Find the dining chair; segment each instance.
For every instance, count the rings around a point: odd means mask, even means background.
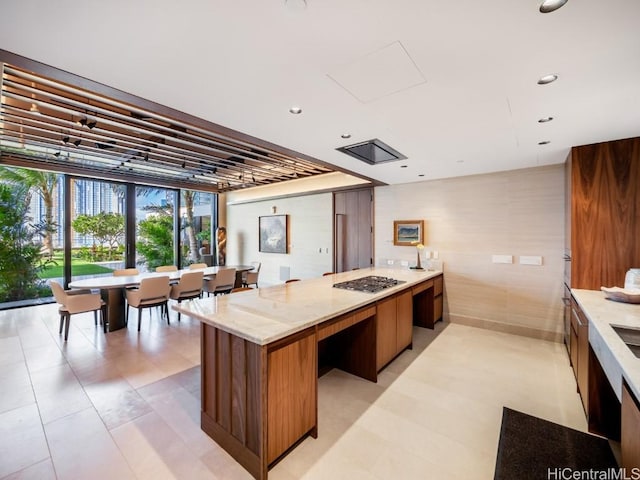
[[[242,283],[244,287],[248,287],[250,285],[255,285],[258,289],[258,279],[261,266],[261,262],[251,262],[253,268],[251,271],[243,272],[242,277]]]
[[[214,295],[230,293],[233,288],[234,288],[236,276],[236,268],[223,268],[218,271],[214,278],[204,280],[203,285],[203,291],[210,295],[212,292]]]
[[[294,282],[297,282],[301,280],[296,278],[295,278],[293,279],[289,279],[285,281],[285,285],[286,284]]]
[[[134,268],[124,268],[126,269],[121,269],[113,270],[113,276],[134,276],[139,274],[139,273],[138,269]]]
[[[126,291],[126,295],[127,303],[125,319],[125,325],[128,325],[129,309],[132,306],[138,309],[138,331],[140,331],[142,309],[161,306],[161,314],[166,315],[167,323],[170,324],[167,304],[170,292],[169,276],[160,276],[156,277],[148,277],[141,280],[139,288],[131,289]]]
[[[73,290],[65,291],[63,287],[58,282],[50,281],[50,286],[56,301],[60,306],[58,311],[60,315],[60,322],[59,333],[62,334],[63,325],[65,329],[64,340],[67,342],[71,315],[93,311],[94,313],[94,324],[97,325],[97,313],[100,309],[101,317],[101,321],[104,333],[107,333],[106,312],[106,305],[99,293],[92,293],[88,290]]]
[[[173,265],[162,265],[164,266],[160,266],[156,267],[155,271],[158,272],[173,272],[177,271],[177,266]]]
[[[208,267],[209,266],[205,263],[194,263],[189,265],[189,269],[203,269]]]
[[[178,283],[171,286],[169,297],[170,299],[175,300],[180,303],[184,300],[199,298],[201,295],[203,287],[203,282],[204,272],[200,271],[196,271],[192,272],[186,272],[181,275]],[[178,321],[180,321],[180,312],[178,312]]]

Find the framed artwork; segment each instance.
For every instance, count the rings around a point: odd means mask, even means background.
[[[287,253],[288,235],[287,215],[273,215],[269,216],[259,216],[259,251],[267,253]]]
[[[400,220],[398,221],[394,221],[394,245],[405,246],[414,246],[418,243],[424,244],[424,220]]]

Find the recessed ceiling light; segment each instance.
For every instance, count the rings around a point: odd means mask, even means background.
[[[540,78],[537,82],[539,85],[543,85],[551,83],[558,79],[558,75],[554,74],[549,74]]]
[[[420,174],[417,176],[422,177],[426,176],[424,175],[426,174]]]
[[[539,11],[542,13],[549,13],[554,11],[560,8],[566,4],[568,0],[544,0],[540,6]]]
[[[551,121],[555,118],[550,116],[549,117],[545,117],[538,120],[538,123],[546,123]]]
[[[456,163],[464,163],[464,160],[457,160]]]
[[[405,165],[401,165],[400,168],[406,168],[409,166]]]
[[[542,141],[538,142],[538,145],[545,145],[551,143],[549,140],[544,140],[546,141]]]
[[[345,133],[341,135],[341,138],[346,139],[351,138],[351,134],[347,133]]]
[[[291,108],[290,106],[289,112],[296,115],[302,113],[302,108],[297,106],[292,106]]]
[[[291,11],[295,12],[299,12],[303,11],[307,8],[307,4],[306,0],[285,0],[285,6]]]

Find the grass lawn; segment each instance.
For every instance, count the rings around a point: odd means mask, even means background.
[[[73,276],[90,275],[113,272],[113,270],[105,267],[88,262],[89,261],[74,258],[72,261],[72,272]],[[63,265],[62,258],[58,258],[54,255],[53,259],[59,264],[57,266],[52,264],[48,266],[39,273],[39,277],[42,279],[48,279],[52,278],[63,277]]]

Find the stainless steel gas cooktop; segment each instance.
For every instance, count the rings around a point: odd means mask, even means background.
[[[333,287],[338,288],[371,293],[375,293],[380,291],[406,282],[387,277],[377,276],[367,276],[364,277],[339,283],[333,285]]]

